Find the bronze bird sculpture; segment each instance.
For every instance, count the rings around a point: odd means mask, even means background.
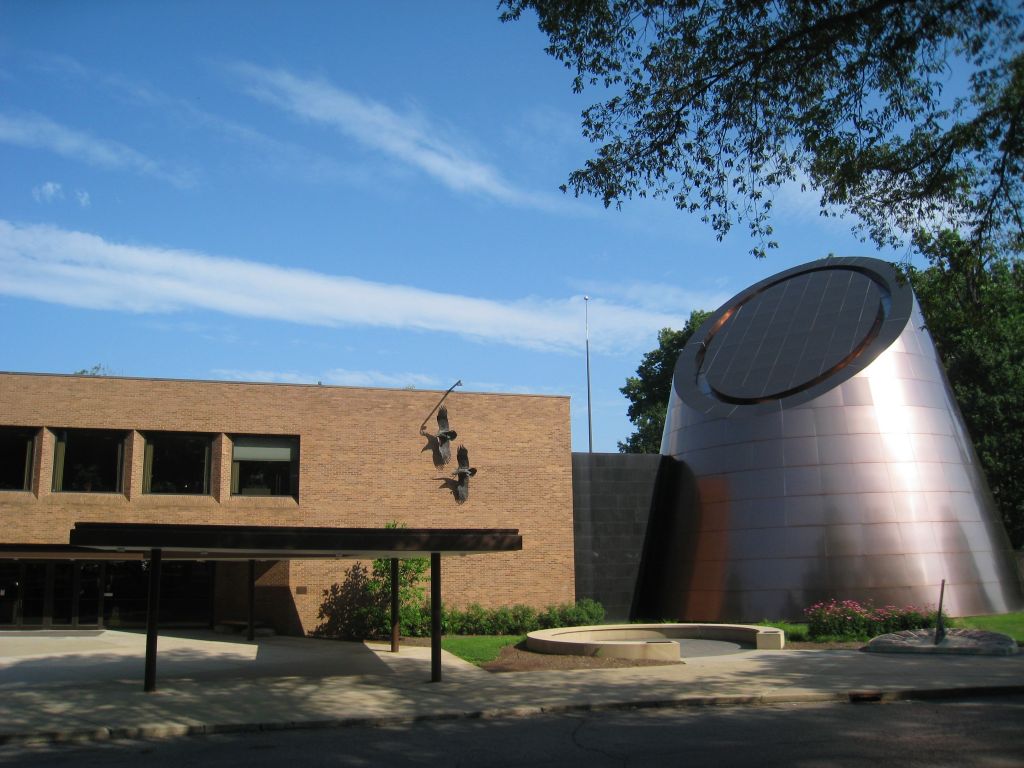
[[[457,450],[457,457],[458,467],[452,474],[456,479],[456,483],[454,491],[455,496],[458,503],[463,503],[468,499],[469,489],[469,478],[473,476],[477,473],[477,469],[470,466],[467,449],[464,445],[460,445]]]
[[[437,413],[438,430],[434,435],[421,428],[420,432],[435,444],[435,465],[440,466],[447,465],[451,460],[450,444],[457,436],[457,432],[450,428],[446,406],[441,406]]]

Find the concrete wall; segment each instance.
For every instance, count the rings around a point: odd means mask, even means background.
[[[443,393],[427,391],[0,373],[0,425],[38,428],[34,475],[31,491],[0,493],[1,543],[67,543],[70,529],[78,521],[354,527],[379,527],[396,520],[413,527],[460,528],[518,528],[524,539],[524,551],[444,559],[444,602],[461,607],[475,601],[490,607],[522,602],[537,607],[574,600],[571,458],[568,398],[453,392],[446,402],[452,424],[478,472],[471,482],[469,500],[459,506],[440,480],[451,468],[436,470],[418,428]],[[51,489],[56,429],[95,428],[125,430],[128,439],[123,493],[53,493]],[[144,433],[151,430],[215,433],[210,496],[143,494],[142,489]],[[231,434],[296,435],[300,441],[299,498],[236,496],[230,494]],[[290,596],[303,631],[315,628],[323,590],[342,580],[349,561],[308,561],[267,569],[257,586]]]
[[[590,598],[600,601],[605,607],[607,620],[625,620],[629,618],[641,562],[655,482],[662,456],[655,454],[604,454],[572,453],[574,513],[576,592],[577,599]]]

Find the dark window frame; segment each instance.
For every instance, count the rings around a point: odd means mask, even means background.
[[[51,429],[55,437],[52,486],[53,493],[71,493],[124,494],[126,447],[129,430],[76,428]],[[114,466],[105,466],[101,471],[100,466],[110,460],[111,456],[100,456],[93,465],[71,464],[68,455],[70,449],[74,458],[78,458],[77,453],[76,438],[79,443],[100,440],[113,441]],[[76,470],[75,477],[69,478],[64,476],[71,470]],[[98,481],[103,487],[95,489],[89,486]]]
[[[296,435],[246,435],[230,435],[232,450],[230,494],[235,497],[290,497],[299,500],[300,438]],[[287,451],[289,458],[283,458]]]
[[[215,435],[211,433],[163,431],[147,431],[142,433],[144,446],[143,477],[142,493],[146,494],[161,495],[211,495],[211,470]],[[161,456],[168,447],[159,445],[164,441],[171,443],[188,441],[201,442],[203,454],[201,459],[203,465],[198,474],[189,478],[199,490],[189,490],[178,487],[171,490],[153,490],[154,472],[154,464],[158,465],[156,476],[158,488],[171,482],[170,477],[174,472],[170,466],[165,470],[167,479],[159,465],[167,462]]]
[[[6,480],[0,480],[0,492],[32,492],[35,467],[35,457],[41,428],[37,427],[5,426],[0,426],[0,440],[3,444],[2,448],[3,454],[6,458],[8,447],[7,442],[10,441],[10,455],[16,458],[20,457],[22,461],[21,467],[16,474],[20,474],[22,479],[20,487],[16,487],[12,484],[8,487],[4,487]],[[24,441],[24,448],[18,447]],[[3,472],[6,477],[6,465]],[[15,473],[11,473],[11,478],[15,477]]]

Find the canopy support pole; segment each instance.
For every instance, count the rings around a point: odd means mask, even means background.
[[[431,682],[441,682],[442,678],[441,659],[441,638],[442,630],[441,613],[442,609],[441,600],[441,556],[439,552],[432,552],[431,557]]]
[[[148,590],[146,651],[144,681],[144,692],[153,692],[156,688],[156,664],[158,635],[162,550],[154,548],[150,552]]]
[[[247,624],[247,640],[250,642],[254,641],[255,633],[255,590],[256,574],[255,570],[256,562],[253,558],[248,561],[248,578],[247,587],[248,603],[247,607],[248,611]]]
[[[400,586],[399,569],[399,561],[396,557],[390,560],[391,610],[391,652],[395,653],[399,652],[400,630],[400,597],[399,590]]]

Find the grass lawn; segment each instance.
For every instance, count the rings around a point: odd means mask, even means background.
[[[453,635],[443,637],[442,642],[443,649],[475,665],[480,665],[494,660],[505,646],[517,644],[525,639],[525,635],[484,636],[480,635]],[[1016,613],[955,618],[949,623],[953,626],[1000,632],[1011,636],[1020,643],[1024,643],[1024,611]],[[785,632],[787,641],[797,642],[804,641],[815,642],[808,637],[808,624],[765,620],[758,625],[777,627]],[[829,642],[837,638],[820,638],[821,642]]]
[[[975,629],[979,629],[1003,633],[1012,637],[1019,643],[1024,642],[1024,612],[1015,612],[1017,613],[962,617],[953,620],[954,626]]]
[[[794,623],[783,621],[775,621],[765,620],[758,623],[758,626],[763,626],[774,627],[783,630],[785,633],[786,640],[795,642],[802,641],[809,641],[808,632],[808,625],[805,623]]]
[[[948,626],[987,630],[1006,634],[1012,637],[1019,643],[1024,643],[1024,612],[1014,613],[953,618]],[[758,624],[780,628],[785,632],[787,641],[804,641],[815,642],[816,640],[809,637],[807,624],[765,620]],[[837,638],[819,638],[821,642],[831,641]]]
[[[475,665],[480,665],[496,659],[503,647],[518,643],[525,639],[525,635],[505,635],[493,636],[471,635],[451,635],[442,638],[442,648],[447,651]]]

